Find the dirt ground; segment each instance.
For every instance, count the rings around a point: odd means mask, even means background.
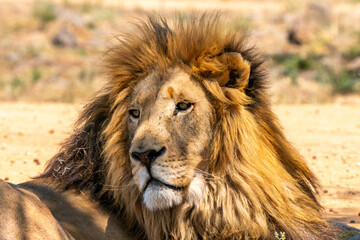
[[[304,157],[310,167],[316,174],[321,182],[322,188],[320,196],[327,218],[348,224],[355,227],[360,228],[360,99],[351,103],[344,102],[322,105],[285,105],[275,106],[274,110],[278,115],[288,138],[297,148]],[[16,103],[0,103],[0,179],[16,183],[28,180],[42,171],[47,160],[56,152],[58,145],[71,131],[71,127],[81,107],[79,104],[74,105],[64,104],[38,104]]]

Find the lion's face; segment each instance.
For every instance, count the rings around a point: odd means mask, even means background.
[[[203,189],[203,179],[197,168],[200,162],[208,160],[211,146],[213,109],[201,85],[188,74],[179,69],[173,69],[167,75],[167,79],[161,79],[156,72],[151,73],[137,84],[130,104],[127,124],[130,137],[130,156],[133,179],[142,195],[144,204],[151,210],[164,209],[177,205],[185,201],[200,201]]]

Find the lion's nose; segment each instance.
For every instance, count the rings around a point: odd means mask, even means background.
[[[163,146],[159,151],[153,150],[155,149],[148,150],[144,152],[132,152],[131,155],[134,160],[139,161],[146,166],[150,166],[153,161],[154,161],[163,154],[166,150],[165,146],[164,148]]]

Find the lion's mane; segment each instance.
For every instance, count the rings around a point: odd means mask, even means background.
[[[321,217],[321,207],[316,198],[317,180],[298,153],[285,138],[277,119],[271,110],[269,97],[266,92],[267,81],[262,59],[247,42],[245,34],[228,30],[220,23],[218,14],[205,14],[200,16],[176,21],[171,29],[163,18],[153,17],[136,25],[136,31],[119,36],[119,43],[111,48],[106,54],[104,66],[109,76],[109,80],[105,88],[85,106],[75,126],[74,132],[62,145],[60,150],[49,163],[45,172],[40,178],[50,179],[63,189],[89,190],[94,198],[109,210],[117,214],[133,235],[141,239],[274,239],[274,231],[285,231],[288,239],[332,239],[326,223]],[[134,184],[129,184],[132,180],[129,156],[129,144],[126,126],[127,105],[134,86],[153,69],[164,71],[170,67],[184,65],[192,69],[192,74],[200,79],[205,89],[211,97],[216,113],[211,158],[205,167],[210,176],[206,183],[208,192],[199,207],[183,204],[168,210],[152,212],[142,205],[141,195]],[[244,91],[240,92],[232,86],[232,81],[223,87],[210,79],[224,71],[223,67],[211,59],[225,52],[239,52],[243,58],[251,64],[249,81]],[[114,159],[121,159],[121,164],[115,166],[110,163]]]

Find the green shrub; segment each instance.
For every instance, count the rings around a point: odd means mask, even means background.
[[[16,89],[23,88],[21,87],[25,84],[24,83],[19,77],[15,76],[11,81],[10,84],[12,89]]]
[[[48,1],[43,0],[39,1],[35,1],[33,7],[33,17],[40,21],[41,24],[44,25],[56,19],[57,15],[56,14],[56,9],[55,5],[52,2]]]
[[[357,73],[352,73],[346,70],[342,70],[342,71],[338,73],[334,72],[334,70],[328,68],[322,67],[318,69],[316,79],[320,82],[326,83],[331,85],[334,93],[338,93],[343,94],[349,93],[357,91],[357,83],[360,82],[360,78],[355,74]]]
[[[15,76],[15,77],[11,79],[9,85],[10,83],[10,93],[11,99],[16,98],[21,95],[24,91],[23,91],[25,88],[25,84],[23,80],[17,76]]]
[[[359,57],[360,57],[360,44],[358,45],[352,46],[347,49],[344,54],[344,57],[351,60],[356,58]]]
[[[34,68],[32,71],[32,77],[31,79],[33,83],[37,82],[40,78],[41,80],[42,74],[42,73],[38,68]]]
[[[278,54],[271,57],[275,64],[280,65],[283,69],[282,74],[291,78],[293,84],[297,84],[297,80],[298,76],[301,71],[309,70],[313,71],[315,76],[315,80],[322,83],[331,85],[334,93],[344,94],[357,91],[360,83],[360,76],[355,73],[350,72],[345,70],[338,72],[331,68],[322,65],[320,59],[321,61],[321,56],[312,56],[302,57],[296,54]],[[355,54],[355,50],[352,51],[353,55]],[[359,55],[360,53],[360,46],[359,48]]]
[[[275,63],[280,65],[283,66],[283,74],[290,77],[292,81],[292,83],[296,84],[299,73],[299,72],[307,70],[315,69],[318,64],[315,56],[301,57],[301,56],[297,54],[291,55],[293,54],[280,54],[276,55],[273,55],[272,58]]]
[[[88,21],[90,22],[86,23],[86,27],[91,30],[93,30],[97,28],[97,26],[95,22],[93,21]]]

